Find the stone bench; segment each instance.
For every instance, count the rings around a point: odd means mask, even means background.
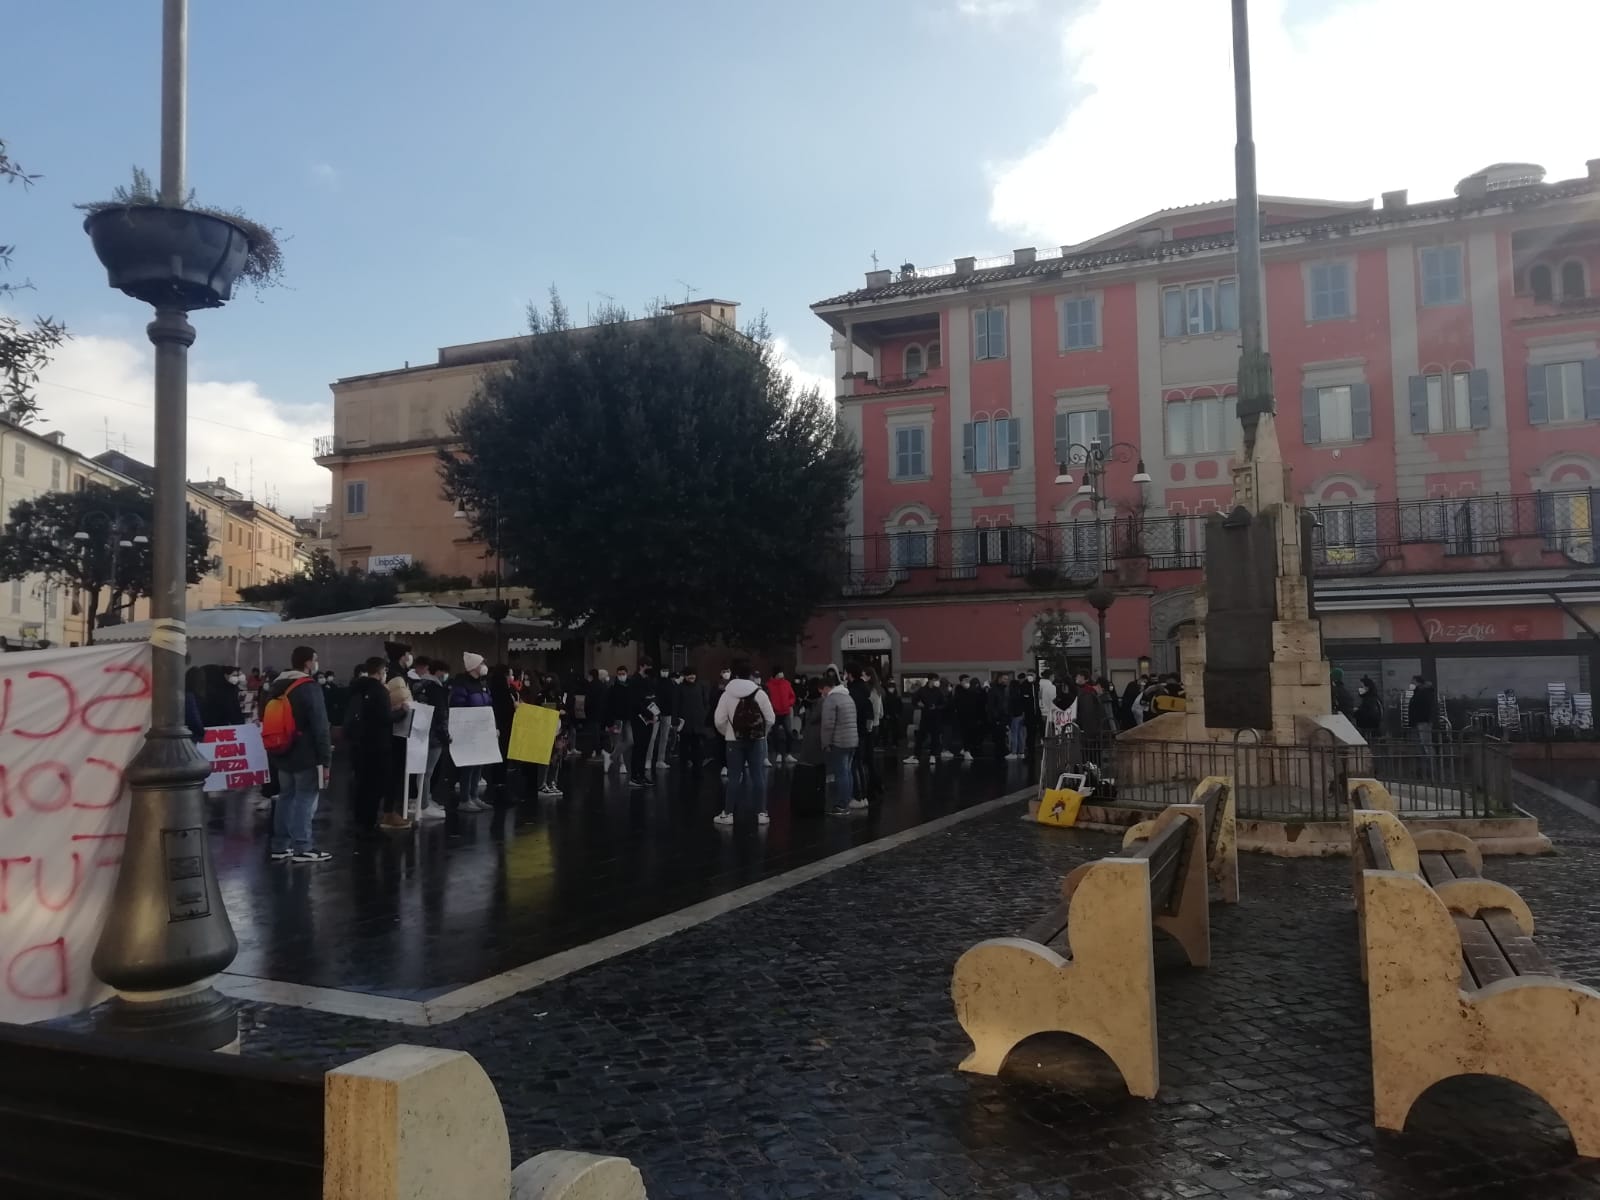
[[[49,1195],[53,1200],[130,1195],[225,1195],[230,1200],[551,1200],[583,1196],[592,1200],[640,1200],[645,1194],[639,1172],[624,1160],[554,1151],[529,1160],[512,1172],[505,1117],[492,1082],[469,1054],[399,1044],[323,1074],[263,1060],[169,1048],[62,1031],[0,1024],[0,1196]]]
[[[1092,1042],[1114,1062],[1132,1095],[1152,1099],[1158,1087],[1153,929],[1163,929],[1175,938],[1194,967],[1208,966],[1210,953],[1205,810],[1199,805],[1173,805],[1154,821],[1147,837],[1128,853],[1080,865],[1062,883],[1062,901],[1018,938],[989,939],[966,951],[956,963],[951,989],[957,1018],[975,1046],[960,1069],[992,1076],[999,1071],[1008,1053],[1027,1037],[1044,1032],[1068,1032]]]
[[[1240,899],[1238,862],[1237,807],[1233,778],[1224,776],[1209,776],[1197,785],[1190,802],[1204,808],[1211,900],[1225,903],[1238,903]],[[1145,821],[1131,826],[1124,834],[1123,847],[1127,849],[1148,838],[1153,822]]]
[[[1541,1096],[1566,1122],[1580,1155],[1600,1157],[1600,992],[1561,979],[1533,941],[1534,921],[1526,903],[1512,889],[1477,875],[1470,855],[1443,849],[1436,870],[1450,874],[1433,885],[1423,871],[1422,858],[1436,852],[1412,840],[1393,813],[1359,809],[1352,814],[1353,844],[1359,845],[1362,960],[1368,988],[1376,1126],[1401,1131],[1414,1102],[1433,1084],[1460,1074],[1498,1075]]]

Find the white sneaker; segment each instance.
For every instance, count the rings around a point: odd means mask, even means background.
[[[658,761],[656,764],[657,769],[670,769],[670,763],[666,761]]]
[[[723,767],[720,773],[722,778],[726,778],[728,775],[728,771],[726,767]]]
[[[908,756],[903,761],[903,765],[912,766],[920,765],[921,759],[915,756]]]
[[[786,764],[793,765],[798,763],[799,761],[795,755],[789,754],[784,757],[784,761]]]
[[[549,784],[540,790],[543,795],[554,797],[559,797],[563,795],[562,790],[557,786],[553,784]]]
[[[941,753],[940,758],[944,761],[948,761],[954,758],[953,752],[946,750]]]
[[[850,800],[848,807],[852,810],[867,810],[870,806],[868,800],[859,798]]]
[[[625,778],[629,773],[628,767],[624,764],[618,764],[618,770],[621,776]]]
[[[764,826],[770,824],[770,813],[763,811],[758,814],[757,820],[759,825]]]
[[[969,762],[973,761],[973,755],[968,751],[962,751],[962,761]]]
[[[773,769],[775,765],[773,760],[769,759],[766,764],[767,769]]]
[[[443,819],[447,816],[447,811],[441,806],[431,801],[421,807],[417,815],[418,821],[427,821]]]
[[[729,811],[724,811],[714,817],[714,824],[721,826],[731,826],[734,822],[733,814]]]

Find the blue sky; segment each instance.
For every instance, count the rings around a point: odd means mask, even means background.
[[[693,287],[766,313],[801,371],[827,373],[826,331],[807,304],[858,284],[874,250],[885,266],[1079,239],[1156,207],[1229,195],[1232,142],[1224,0],[808,0],[804,3],[467,0],[452,7],[412,0],[232,4],[194,0],[190,44],[190,179],[201,201],[240,208],[288,234],[286,286],[197,317],[191,476],[252,474],[256,490],[299,512],[327,488],[304,443],[329,427],[331,379],[430,359],[438,346],[520,332],[525,304],[556,284],[575,314],[610,295],[631,306]],[[1439,29],[1430,0],[1256,0],[1263,189],[1357,198],[1410,184],[1414,195],[1447,194],[1450,181],[1496,158],[1534,157],[1565,178],[1600,148],[1583,142],[1587,95],[1538,94],[1497,86],[1504,121],[1460,96],[1460,118],[1407,109],[1434,91],[1399,68],[1422,54],[1455,53],[1463,81],[1503,75],[1523,27],[1549,61],[1597,31],[1583,0],[1526,0],[1508,31],[1503,6],[1460,0],[1452,30]],[[103,448],[106,427],[135,454],[149,452],[144,309],[107,288],[71,203],[106,196],[135,163],[158,166],[158,0],[30,4],[25,18],[6,19],[7,69],[0,77],[0,135],[40,184],[0,191],[0,227],[37,290],[13,306],[63,317],[78,337],[40,394],[47,417],[90,453]],[[1366,121],[1363,154],[1325,139]],[[1395,86],[1364,87],[1392,64]],[[1361,72],[1332,55],[1361,55]]]

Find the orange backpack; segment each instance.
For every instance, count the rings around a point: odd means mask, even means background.
[[[298,730],[290,698],[293,691],[303,684],[311,682],[309,676],[295,681],[281,694],[268,700],[264,708],[261,723],[261,736],[264,749],[270,754],[282,755],[288,753],[294,743]]]

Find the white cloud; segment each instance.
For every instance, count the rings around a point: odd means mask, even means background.
[[[342,180],[339,171],[330,163],[320,161],[312,164],[310,170],[315,181],[331,191],[336,191],[340,190]]]
[[[782,336],[774,336],[774,346],[782,367],[797,387],[803,389],[815,386],[819,391],[823,399],[831,402],[835,398],[834,354],[824,346],[820,352],[809,354],[797,351],[789,340]]]
[[[1256,0],[1251,6],[1251,54],[1259,183],[1262,193],[1349,199],[1370,198],[1387,189],[1409,188],[1412,200],[1448,197],[1458,179],[1495,161],[1542,163],[1556,179],[1582,174],[1584,159],[1600,153],[1592,112],[1593,47],[1600,43],[1600,5],[1591,0],[1526,0],[1511,9],[1496,0],[1336,0],[1328,10],[1290,25],[1284,0]],[[1161,208],[1232,197],[1234,192],[1232,58],[1228,5],[1190,0],[1094,0],[1060,24],[1061,47],[1074,102],[1049,136],[1018,159],[992,169],[991,220],[999,229],[1050,244],[1078,242]]]
[[[1030,13],[1035,10],[1035,0],[958,0],[957,7],[961,15],[982,20],[1000,20]]]
[[[309,515],[312,506],[329,502],[330,474],[313,461],[313,437],[331,430],[331,412],[283,405],[262,394],[254,382],[209,380],[190,375],[187,475],[190,480],[225,477],[232,487],[293,515]],[[36,394],[41,414],[31,427],[39,432],[63,431],[68,446],[91,457],[110,446],[146,463],[153,462],[153,348],[126,339],[79,334],[65,344],[43,374]]]

